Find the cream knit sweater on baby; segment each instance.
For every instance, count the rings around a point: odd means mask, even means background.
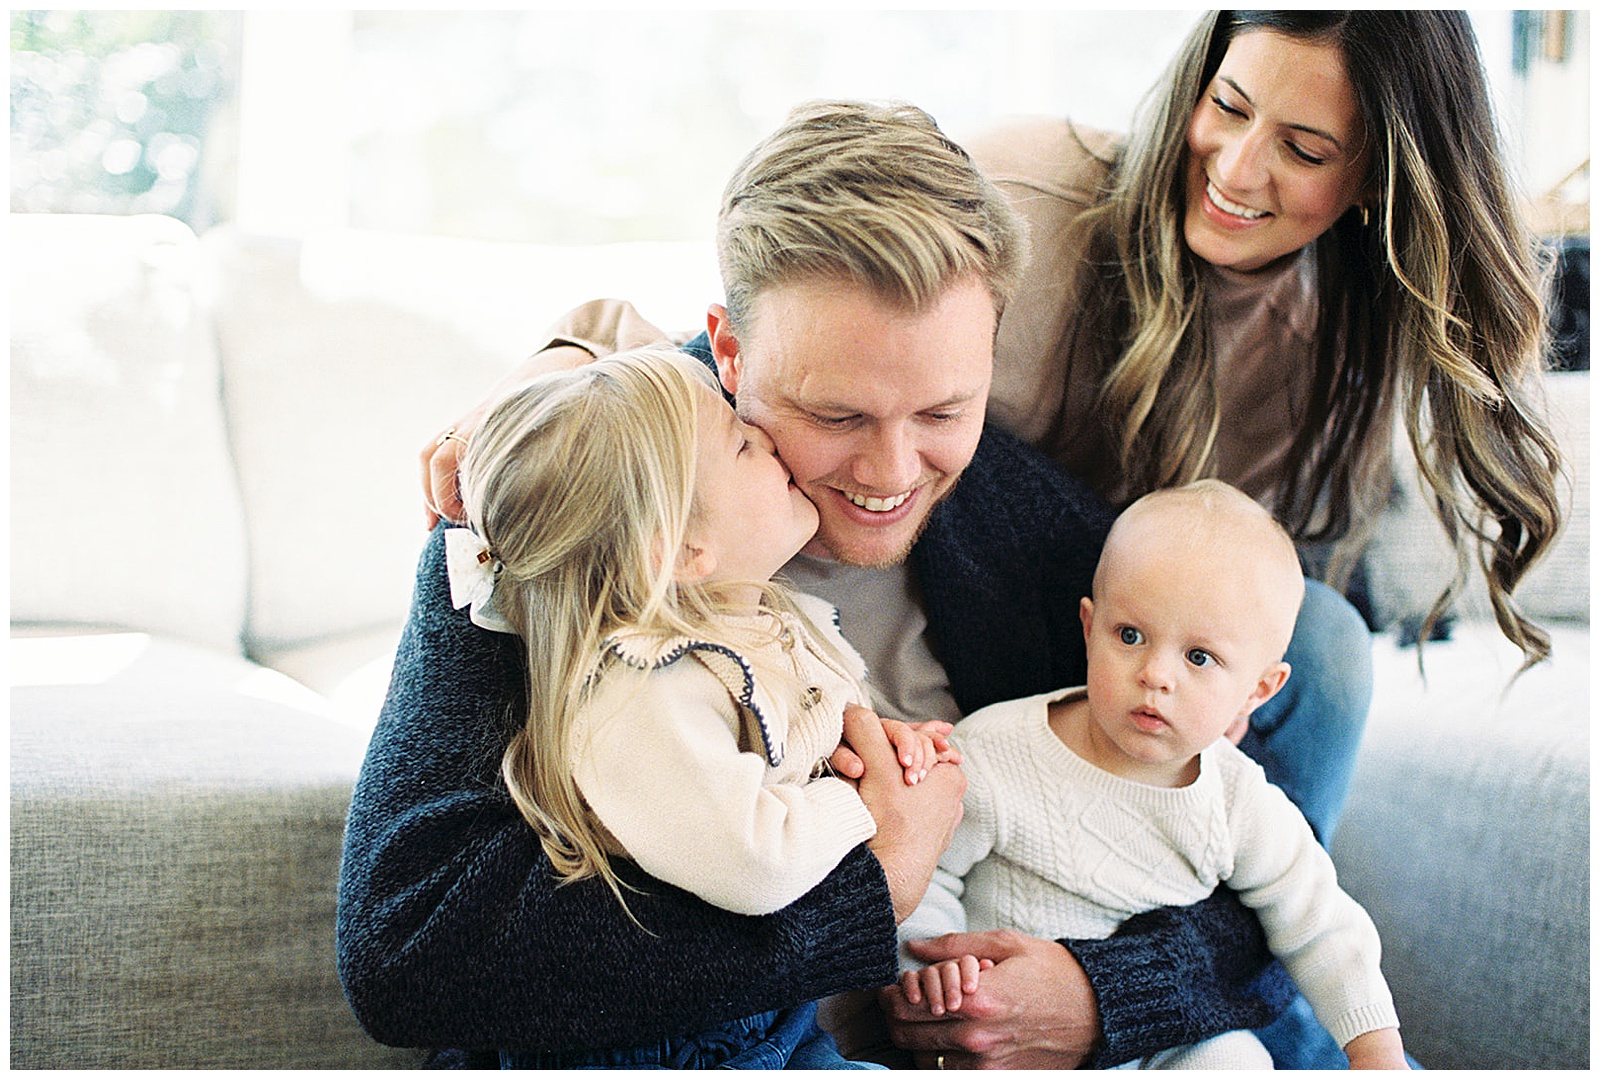
[[[1397,1025],[1390,994],[1380,973],[1378,934],[1364,910],[1337,886],[1333,866],[1297,809],[1245,754],[1223,740],[1202,752],[1200,778],[1185,788],[1168,789],[1134,783],[1098,769],[1071,752],[1048,727],[1048,704],[1083,694],[1077,689],[996,704],[966,717],[953,738],[963,753],[968,782],[964,815],[923,904],[901,928],[902,941],[965,929],[1011,928],[1045,939],[1104,938],[1134,914],[1160,907],[1192,905],[1226,882],[1258,913],[1272,947],[1339,1045],[1366,1031]]]

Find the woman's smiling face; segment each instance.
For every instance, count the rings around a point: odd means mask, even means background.
[[[1261,269],[1315,240],[1362,197],[1370,154],[1357,100],[1340,50],[1332,44],[1294,38],[1269,30],[1252,30],[1236,36],[1192,114],[1187,134],[1185,240],[1193,253],[1216,267],[1244,272]]]

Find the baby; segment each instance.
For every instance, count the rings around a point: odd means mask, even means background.
[[[1147,494],[1114,523],[1080,614],[1087,646],[1088,685],[991,706],[964,718],[956,733],[968,778],[964,815],[925,900],[900,929],[902,942],[955,931],[1009,927],[1044,939],[1103,938],[1140,911],[1198,903],[1225,882],[1259,915],[1270,945],[1356,1068],[1407,1068],[1391,998],[1380,972],[1378,934],[1364,910],[1338,887],[1331,861],[1294,805],[1225,735],[1283,687],[1291,672],[1283,660],[1305,587],[1293,542],[1262,507],[1236,489],[1215,480]],[[969,956],[903,972],[898,990],[909,1004],[940,1016],[977,990],[987,959]],[[1271,1068],[1265,1049],[1249,1032],[1231,1032],[1196,1045],[1165,1050],[1140,1064],[1167,1068]]]

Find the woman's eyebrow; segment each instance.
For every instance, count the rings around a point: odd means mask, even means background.
[[[1332,134],[1322,129],[1303,124],[1290,123],[1287,126],[1294,130],[1302,131],[1327,140],[1342,152],[1343,146],[1340,140]],[[1231,77],[1219,74],[1218,79],[1228,85],[1249,104],[1255,104],[1248,93]]]

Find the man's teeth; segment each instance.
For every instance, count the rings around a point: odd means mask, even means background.
[[[1232,202],[1225,198],[1215,186],[1208,181],[1206,190],[1209,198],[1220,208],[1231,214],[1248,219],[1255,219],[1267,216],[1266,212],[1254,209]]]
[[[884,512],[895,509],[906,501],[910,496],[910,491],[888,498],[879,498],[866,496],[854,493],[846,493],[846,497],[855,505],[873,512]]]

